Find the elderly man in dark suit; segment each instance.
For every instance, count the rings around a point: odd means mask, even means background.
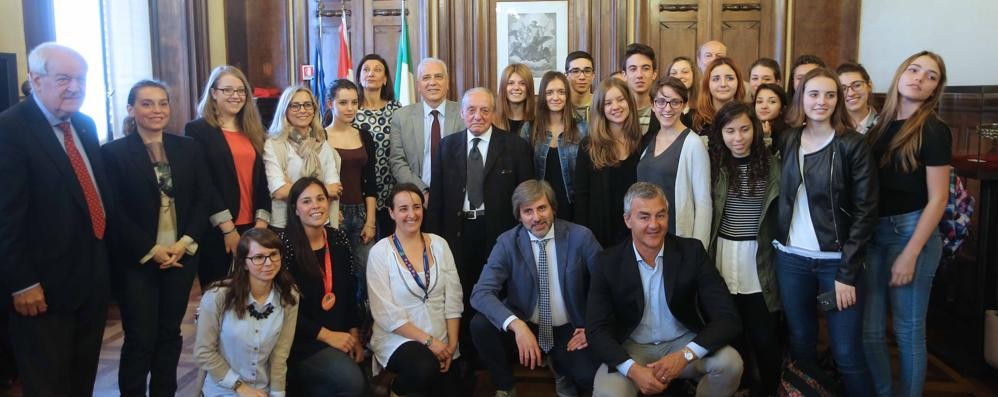
[[[112,193],[106,179],[93,119],[78,112],[84,98],[87,66],[81,55],[72,49],[46,42],[32,50],[28,58],[33,95],[0,115],[0,174],[5,179],[0,194],[0,212],[4,217],[0,230],[0,275],[6,294],[12,297],[14,310],[9,313],[11,335],[24,393],[28,396],[88,396],[92,393],[107,310],[109,283],[105,240],[109,232]]]
[[[399,184],[408,182],[416,185],[427,195],[431,182],[432,162],[440,141],[444,137],[459,131],[463,128],[459,104],[445,99],[449,91],[448,74],[446,64],[438,58],[425,58],[418,65],[416,79],[421,102],[406,106],[396,111],[391,121],[390,143],[391,147],[389,160],[393,175]]]
[[[515,338],[520,363],[531,368],[540,363],[543,351],[551,361],[554,371],[569,380],[569,386],[559,391],[559,395],[575,395],[578,390],[587,391],[592,388],[594,374],[599,364],[587,346],[584,324],[590,270],[601,248],[591,231],[582,226],[555,218],[557,202],[554,191],[546,181],[532,179],[521,183],[512,194],[513,213],[521,223],[500,235],[471,297],[471,304],[478,312],[471,321],[472,337],[497,389],[497,396],[515,395],[512,368],[506,360],[506,349]],[[505,292],[505,299],[500,300],[501,292]]]
[[[464,292],[465,313],[462,317],[461,351],[473,364],[477,355],[467,331],[473,313],[469,304],[472,288],[477,281],[492,246],[499,234],[514,226],[510,198],[517,184],[533,177],[532,149],[528,143],[517,135],[502,130],[491,125],[495,105],[494,98],[486,88],[468,89],[461,101],[461,114],[468,129],[443,138],[434,161],[428,213],[426,217],[428,230],[445,237],[453,253]]]
[[[740,332],[740,320],[725,283],[699,241],[668,234],[668,203],[662,190],[653,184],[640,181],[629,188],[624,200],[624,219],[633,236],[631,240],[607,249],[598,258],[592,274],[588,302],[586,331],[590,345],[603,364],[596,373],[593,396],[615,397],[662,393],[674,379],[698,378],[697,396],[730,396],[737,390],[743,366],[740,355],[728,345]]]

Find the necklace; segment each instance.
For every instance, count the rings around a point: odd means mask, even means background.
[[[263,312],[256,311],[255,305],[251,304],[247,306],[250,316],[258,320],[262,320],[268,318],[275,310],[274,306],[269,302],[265,307]]]

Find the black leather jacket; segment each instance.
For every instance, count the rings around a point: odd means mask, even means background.
[[[877,170],[865,137],[852,130],[837,135],[826,148],[806,156],[804,170],[810,214],[821,250],[831,252],[839,251],[843,256],[835,280],[854,286],[865,263],[866,245],[874,230],[877,219]],[[798,156],[802,127],[785,130],[782,148],[783,158],[781,172],[780,195],[778,201],[778,227],[777,240],[785,246],[789,233],[798,189],[802,181]]]

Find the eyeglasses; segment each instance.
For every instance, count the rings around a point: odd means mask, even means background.
[[[850,89],[854,92],[858,92],[866,86],[866,81],[858,80],[850,84],[846,85],[843,86],[843,91],[847,93]]]
[[[62,74],[58,74],[53,76],[52,76],[56,83],[58,87],[63,87],[69,85],[73,80],[77,81],[80,86],[86,86],[86,76],[73,77],[68,75]]]
[[[303,102],[299,103],[294,101],[294,103],[290,103],[288,107],[291,111],[295,112],[304,111],[311,111],[315,108],[311,102]]]
[[[250,261],[253,265],[260,266],[264,265],[269,258],[271,263],[277,263],[281,262],[282,257],[279,251],[275,251],[269,255],[257,255],[245,258]]]
[[[223,88],[212,88],[217,91],[221,91],[225,96],[230,97],[234,95],[234,94],[242,97],[246,97],[248,92],[245,88],[240,88],[236,89],[229,87]]]
[[[665,98],[658,97],[653,100],[654,106],[658,108],[664,108],[668,105],[672,107],[673,109],[677,109],[684,104],[684,101],[680,99],[675,99],[669,100]]]
[[[592,76],[594,73],[594,69],[592,68],[587,67],[582,69],[578,68],[573,68],[568,70],[567,73],[569,75],[575,77],[579,76],[581,74],[587,76]]]

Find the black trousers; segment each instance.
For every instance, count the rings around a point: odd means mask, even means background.
[[[462,223],[461,242],[461,258],[455,258],[463,293],[463,303],[464,309],[460,323],[460,347],[462,355],[470,366],[474,367],[479,365],[478,355],[470,333],[470,323],[473,316],[477,313],[471,305],[470,300],[473,288],[478,280],[494,244],[486,240],[486,221],[483,216],[476,219],[465,219]]]
[[[37,316],[23,316],[11,310],[9,314],[9,329],[24,396],[43,397],[92,396],[108,307],[107,282],[103,282],[86,297],[75,310],[65,311],[53,310]],[[107,253],[103,242],[95,246],[94,260],[107,264]]]
[[[224,237],[221,232],[217,227],[209,227],[203,234],[199,243],[198,255],[199,255],[199,264],[197,273],[200,286],[204,290],[211,283],[226,278],[229,274],[232,263],[234,253],[225,253]],[[240,235],[251,228],[256,224],[236,225],[237,233]]]
[[[515,362],[509,362],[508,351],[516,351],[515,333],[502,331],[495,327],[484,315],[477,313],[471,321],[471,332],[482,361],[489,371],[492,382],[499,390],[512,390],[514,386],[513,366]],[[553,328],[554,344],[548,353],[553,363],[555,372],[572,380],[581,393],[591,393],[593,386],[594,376],[600,364],[589,348],[570,352],[566,350],[568,342],[572,338],[575,328],[570,324]],[[536,325],[527,322],[533,333],[537,335]]]
[[[776,395],[782,361],[782,351],[779,339],[779,320],[778,313],[769,312],[762,293],[752,294],[731,294],[743,322],[743,333],[732,345],[742,357],[745,365],[742,377],[742,385],[749,387],[753,396],[765,396]]]
[[[197,266],[197,258],[186,257],[180,261],[185,267],[160,270],[153,260],[141,265],[125,266],[117,270],[121,276],[122,284],[117,286],[124,334],[118,378],[119,389],[122,396],[146,396],[147,387],[146,380],[149,375],[148,396],[175,396],[177,389],[177,367],[182,347],[182,339],[180,325],[185,314]]]
[[[420,396],[458,396],[457,361],[452,362],[448,372],[440,373],[440,362],[429,348],[418,342],[410,341],[401,345],[391,356],[385,368],[397,375],[390,387],[395,394],[413,397]]]

